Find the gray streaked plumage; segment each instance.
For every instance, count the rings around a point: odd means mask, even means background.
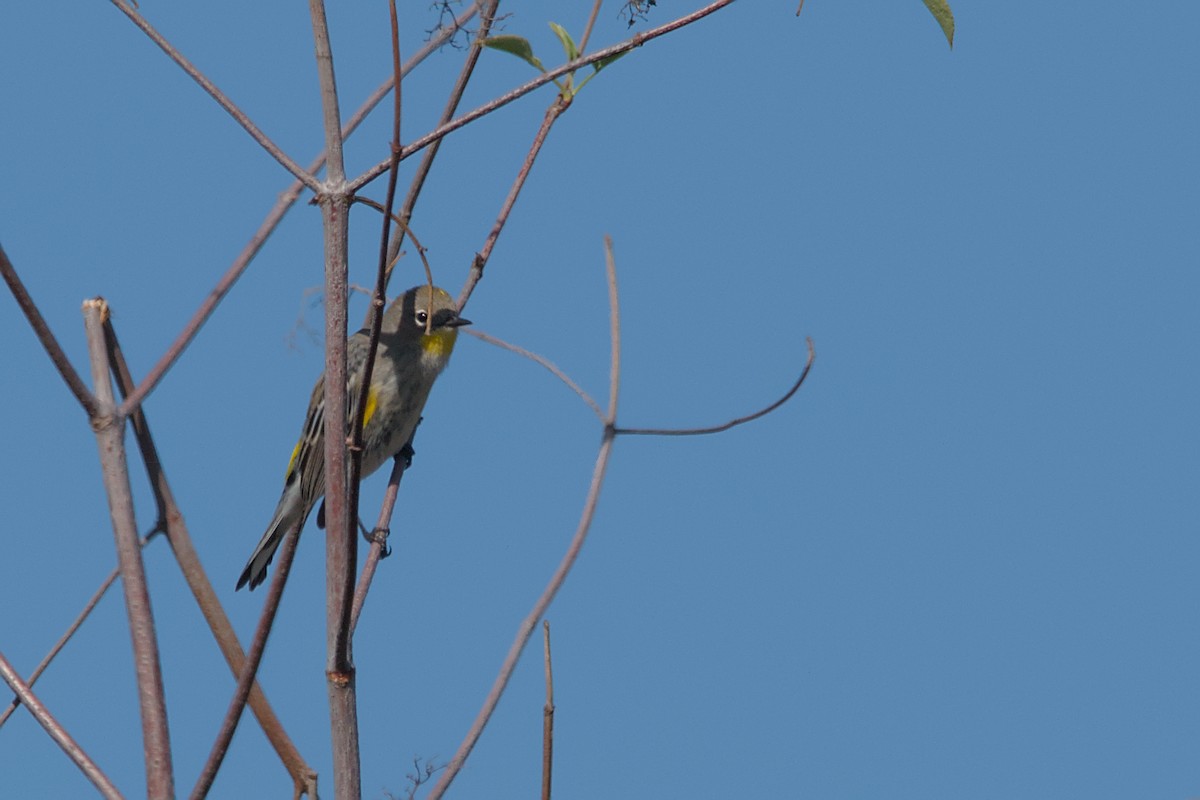
[[[383,315],[381,330],[364,417],[363,436],[362,478],[372,473],[398,453],[410,439],[437,375],[446,367],[460,326],[470,323],[459,316],[453,299],[441,288],[422,286],[410,289],[394,300]],[[325,493],[324,462],[324,374],[315,385],[300,439],[295,448],[285,478],[285,485],[272,520],[247,563],[237,583],[238,590],[248,583],[251,591],[265,579],[268,566],[284,535],[291,529],[302,527],[313,506]],[[350,336],[347,343],[347,418],[353,420],[359,397],[369,344],[369,329],[363,329]]]

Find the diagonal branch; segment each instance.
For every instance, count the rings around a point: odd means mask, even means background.
[[[132,6],[122,0],[110,1],[154,42],[166,55],[178,65],[236,121],[252,138],[290,173],[314,191],[320,191],[320,182],[288,156],[235,104],[210,80],[172,45]]]
[[[16,272],[14,267],[1,246],[0,248],[0,272],[34,332],[69,388],[83,407],[89,417],[93,417],[97,410],[96,399],[87,388],[63,351]]]
[[[576,393],[593,411],[603,424],[606,416],[595,400],[564,372],[551,361],[533,352],[507,342],[476,329],[467,329],[465,332],[485,342],[500,347],[530,360],[546,369]]]
[[[525,84],[447,123],[443,124],[406,146],[401,155],[402,161],[452,132],[510,103],[566,74],[631,50],[659,37],[706,17],[730,4],[735,0],[718,0],[710,4],[663,25],[635,35],[627,40],[566,63],[542,74]],[[351,191],[357,191],[363,186],[381,175],[387,170],[389,161],[385,160],[365,172],[351,183]]]
[[[181,511],[177,505],[163,468],[143,410],[138,406],[130,419],[156,502],[159,523],[156,529],[165,531],[172,551],[188,585],[235,679],[242,672],[245,657],[237,636],[202,566]],[[310,797],[316,797],[316,773],[305,761],[290,739],[259,686],[255,682],[249,696],[249,703],[264,732],[292,779],[297,793],[305,793]],[[110,363],[120,391],[124,396],[132,389],[134,383],[110,317],[103,322]]]
[[[271,582],[264,603],[264,610],[260,617],[247,655],[242,665],[235,690],[221,728],[190,796],[191,800],[203,800],[210,790],[235,731],[253,685],[294,557],[300,531],[295,527],[286,534],[281,545]],[[310,798],[316,799],[314,778]],[[299,785],[295,795],[299,796]]]
[[[483,275],[484,269],[521,191],[531,171],[534,162],[541,150],[552,126],[571,104],[570,98],[560,94],[547,110],[521,167],[482,248],[475,256],[466,282],[457,300],[459,311],[463,309]]]
[[[377,523],[371,534],[371,544],[356,589],[351,612],[350,631],[352,636],[356,628],[379,561],[385,555],[386,540],[390,533],[390,523],[400,484],[409,464],[407,454],[411,452],[412,437],[410,438],[407,451],[403,450],[395,459]]]
[[[304,184],[297,179],[282,193],[250,240],[195,313],[170,347],[148,373],[141,383],[121,405],[120,413],[126,417],[152,391],[190,343],[224,297],[244,272],[304,189]],[[390,78],[373,92],[344,126],[342,132],[343,139],[350,136],[390,90],[393,82]],[[449,28],[442,31],[413,56],[405,66],[404,73],[408,73],[451,37],[455,28]],[[315,175],[326,162],[323,152],[309,165],[308,172]],[[455,26],[459,27],[469,21],[475,10],[471,8],[456,19]]]
[[[495,18],[499,0],[487,0],[476,4],[480,12],[480,25],[458,78],[451,92],[438,125],[443,125],[453,118],[482,52],[482,42],[487,38]],[[386,280],[390,281],[392,267],[406,234],[412,235],[408,228],[418,198],[440,148],[441,140],[437,140],[427,149],[413,176],[408,193],[399,211],[400,229],[388,252],[388,263]]]
[[[22,680],[8,660],[0,652],[0,675],[47,732],[107,800],[122,800],[122,796],[108,778],[50,713],[33,692],[30,686]]]
[[[33,686],[86,620],[119,576],[119,567],[113,569],[86,603],[84,607],[60,638],[51,648],[31,673],[27,681],[29,687]],[[21,704],[19,696],[14,698],[0,716],[0,727],[4,724]],[[139,546],[144,548],[149,540],[164,530],[157,527],[139,540]]]

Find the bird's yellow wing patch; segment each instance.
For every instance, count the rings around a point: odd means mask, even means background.
[[[377,407],[379,390],[378,387],[373,385],[368,392],[366,404],[363,415],[363,428],[366,428]]]
[[[304,442],[303,437],[295,446],[289,460],[285,476],[285,481],[289,480],[291,477],[302,446]]]

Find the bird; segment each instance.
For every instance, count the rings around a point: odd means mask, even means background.
[[[435,379],[448,364],[460,327],[472,323],[460,316],[453,298],[444,290],[427,284],[411,288],[396,298],[385,310],[363,416],[361,477],[365,478],[406,447],[416,427]],[[324,454],[324,373],[313,389],[301,435],[286,468],[284,487],[269,525],[255,548],[237,582],[237,590],[248,584],[251,591],[265,580],[268,566],[285,533],[302,528],[315,503],[325,495]],[[353,421],[359,399],[371,332],[365,327],[347,340],[347,417]]]

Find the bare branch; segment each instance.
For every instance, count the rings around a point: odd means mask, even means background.
[[[609,297],[610,313],[610,338],[611,344],[609,408],[606,420],[606,426],[611,429],[615,426],[620,381],[621,337],[618,288],[611,236],[607,235],[604,237],[606,274]]]
[[[131,422],[157,505],[158,523],[156,530],[165,530],[172,551],[188,585],[215,639],[235,678],[241,673],[245,657],[236,634],[201,564],[182,514],[176,503],[163,468],[144,412],[140,406],[132,413]],[[316,772],[307,764],[290,739],[259,686],[254,683],[249,698],[249,703],[265,734],[292,778],[295,788],[311,797],[316,797]],[[118,387],[123,396],[132,390],[134,383],[110,317],[104,321],[109,358]]]
[[[235,104],[198,69],[172,45],[133,7],[121,0],[110,1],[153,41],[162,51],[178,65],[236,121],[252,138],[290,173],[314,191],[320,191],[319,181],[288,156]]]
[[[174,797],[173,776],[163,683],[155,630],[135,519],[124,444],[125,419],[116,413],[102,319],[109,314],[107,303],[100,297],[82,304],[97,410],[91,421],[96,436],[120,568],[133,646],[143,733],[148,796],[157,799]]]
[[[0,272],[34,332],[67,385],[90,418],[96,415],[96,399],[88,389],[66,356],[16,272],[14,267],[1,246],[0,249]]]
[[[572,380],[569,376],[553,363],[547,359],[535,353],[492,336],[474,328],[468,328],[465,332],[483,341],[513,352],[534,362],[546,369],[575,392],[593,411],[601,422],[605,422],[605,415],[596,401]]]
[[[326,613],[327,651],[326,670],[333,755],[334,796],[340,800],[361,798],[361,777],[354,670],[350,648],[349,625],[356,573],[357,538],[352,531],[353,514],[347,468],[347,288],[348,217],[350,193],[346,186],[337,91],[331,45],[323,0],[309,0],[326,138],[327,180],[319,199],[324,223],[325,263],[325,324],[324,441],[326,529]]]
[[[367,354],[363,367],[363,375],[355,408],[365,410],[370,391],[375,359],[378,348],[384,309],[388,269],[389,242],[392,226],[392,213],[398,178],[400,142],[401,104],[400,58],[398,36],[398,23],[395,1],[388,2],[395,88],[394,95],[392,140],[390,145],[392,160],[385,200],[382,208],[381,237],[377,268],[377,278],[369,313],[369,334]],[[351,526],[358,520],[359,488],[363,450],[364,415],[357,412],[351,422],[350,447],[350,460],[347,491],[348,521]],[[356,623],[354,607],[365,601],[366,588],[360,579],[349,606],[349,612],[344,619],[346,629],[340,639],[348,649]],[[347,531],[346,535],[354,540],[354,531]],[[348,652],[343,657],[347,663],[350,659]]]
[[[383,556],[387,538],[390,533],[390,523],[400,484],[409,463],[408,455],[411,451],[412,437],[407,445],[395,459],[376,526],[371,533],[371,544],[356,589],[351,612],[351,637],[355,631],[379,561]]]
[[[570,105],[570,98],[560,94],[547,110],[526,156],[482,249],[476,254],[467,280],[457,300],[458,307],[461,312],[482,276],[493,249],[538,155],[553,124]]]
[[[535,628],[565,581],[585,542],[592,522],[615,438],[613,422],[617,418],[617,388],[612,388],[603,436],[593,471],[591,482],[578,525],[566,553],[530,613],[522,622],[484,704],[441,778],[430,793],[428,800],[440,800],[466,761],[491,717],[509,681],[521,654]],[[606,239],[606,265],[609,287],[612,346],[611,370],[614,386],[618,383],[620,366],[619,347],[619,307],[616,301],[615,269],[611,255],[611,242]]]
[[[791,399],[803,384],[813,364],[815,357],[815,349],[811,338],[806,338],[808,356],[805,365],[796,381],[783,396],[771,404],[752,413],[715,426],[707,427],[680,429],[650,428],[616,428],[615,432],[620,435],[683,436],[690,435],[704,435],[722,432],[754,420],[772,412]]]
[[[512,102],[561,76],[636,48],[649,41],[699,20],[731,4],[734,0],[719,0],[661,26],[635,35],[628,40],[581,57],[546,72],[525,84],[447,123],[443,124],[406,146],[400,156],[403,160],[456,130]],[[350,188],[355,192],[387,170],[388,160],[384,160],[353,181]]]
[[[590,39],[600,8],[602,4],[602,0],[594,0],[593,7],[586,24],[584,33],[579,43],[578,48],[580,52],[585,51]]]
[[[483,3],[477,3],[476,7],[480,9],[480,27],[468,52],[466,60],[450,95],[438,124],[443,125],[451,119],[459,104],[475,68],[482,50],[481,42],[487,38],[494,20],[499,0],[489,0]],[[412,235],[408,227],[418,198],[441,144],[440,140],[435,142],[426,150],[410,184],[410,188],[399,213],[402,226],[389,251],[387,278],[390,282],[393,265],[401,247],[405,234]],[[423,250],[418,246],[424,262]],[[430,267],[426,261],[426,272]]]
[[[544,661],[546,692],[546,699],[543,716],[543,749],[542,800],[550,800],[551,796],[553,755],[553,731],[555,707],[554,703],[553,682],[550,639],[550,626],[548,620],[543,620],[544,642]]]
[[[29,676],[27,683],[31,688],[90,615],[98,603],[116,580],[119,575],[119,567],[113,569],[87,602],[82,610]],[[2,726],[20,705],[20,697],[15,697],[0,716],[0,726]],[[140,539],[139,546],[144,548],[148,541],[164,529],[157,527]]]
[[[240,672],[234,694],[218,735],[190,796],[191,800],[203,800],[210,790],[236,728],[255,679],[293,560],[300,532],[296,527],[286,534],[281,545],[271,582],[264,602],[264,606],[246,657]],[[315,792],[309,796],[315,799]]]
[[[122,796],[108,778],[50,713],[33,692],[30,686],[22,680],[9,661],[0,652],[0,675],[47,732],[107,800],[122,800]]]
[[[148,373],[136,390],[131,393],[120,407],[120,413],[126,417],[151,392],[189,344],[233,285],[246,269],[304,189],[304,184],[297,180],[283,192],[249,241],[170,347]],[[363,104],[347,122],[342,131],[343,139],[351,135],[391,88],[393,82],[390,76]],[[429,42],[410,59],[404,70],[405,75],[411,71],[451,36],[453,29],[447,29]],[[309,173],[316,174],[325,163],[325,156],[321,153],[308,168]],[[456,19],[456,25],[465,24],[475,12],[473,7]]]
[[[607,429],[602,440],[580,521],[567,551],[542,594],[527,617],[522,621],[512,644],[489,693],[481,709],[456,753],[447,766],[446,771],[428,796],[428,800],[439,800],[462,768],[491,717],[505,689],[523,650],[534,630],[568,575],[584,544],[594,515],[610,456],[614,439],[611,429]]]

